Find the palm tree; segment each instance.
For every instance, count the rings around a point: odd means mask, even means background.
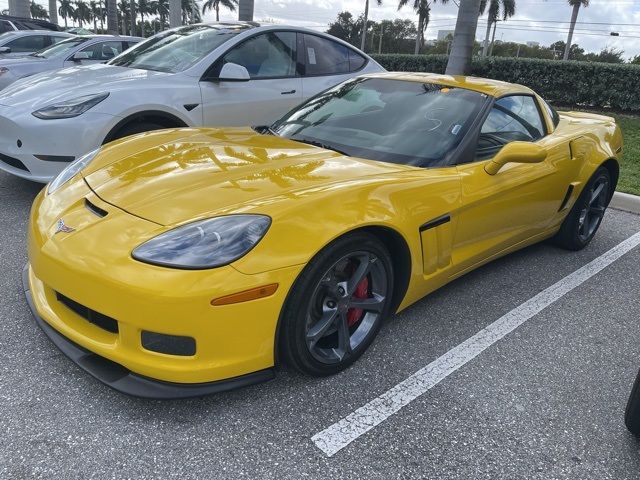
[[[201,21],[200,10],[196,0],[181,0],[182,16],[182,24],[190,24],[197,23]]]
[[[75,14],[75,10],[71,0],[60,0],[60,6],[58,10],[59,15],[64,19],[64,24],[66,29],[68,27],[67,18],[74,18]]]
[[[515,0],[481,0],[480,9],[480,14],[483,14],[488,4],[489,8],[488,13],[488,19],[485,40],[482,55],[486,57],[489,53],[489,39],[492,26],[496,24],[501,13],[502,20],[506,20],[515,15]],[[501,6],[502,8],[502,12],[500,12]]]
[[[364,17],[363,27],[361,39],[361,50],[364,51],[365,49],[366,36],[368,24],[369,2],[369,0],[365,0],[365,4]],[[382,0],[376,0],[378,6],[382,6]]]
[[[117,34],[119,30],[118,27],[118,9],[117,5],[116,0],[105,0],[106,4],[107,18],[107,32],[112,35]]]
[[[79,27],[83,27],[83,23],[89,23],[91,20],[91,10],[89,5],[83,0],[77,0],[76,3],[75,15],[74,17],[77,22],[78,20]]]
[[[582,6],[587,7],[589,6],[589,0],[568,0],[569,5],[573,7],[571,22],[564,54],[563,60],[568,60],[573,38],[574,31],[578,16],[580,7]]]
[[[452,47],[446,70],[446,74],[451,75],[464,75],[469,73],[470,69],[480,8],[480,4],[481,0],[460,0],[460,2]]]
[[[132,35],[136,35],[136,29],[137,31],[136,22],[136,12],[137,12],[135,0],[130,0],[130,5],[129,9],[130,13],[130,34]]]
[[[177,27],[182,24],[182,5],[181,0],[169,0],[169,24],[171,28]]]
[[[30,4],[29,0],[14,0],[8,2],[9,6],[9,11],[10,15],[12,15],[24,18],[29,18],[30,14]]]
[[[239,21],[253,21],[254,7],[254,0],[239,0],[238,8],[239,14]]]
[[[202,7],[202,14],[204,15],[207,10],[215,10],[216,14],[216,21],[219,21],[219,14],[220,6],[224,7],[233,12],[236,11],[236,7],[238,4],[238,0],[205,0],[205,1]]]
[[[50,22],[57,25],[58,23],[57,8],[57,0],[50,0],[48,1],[49,9],[48,7],[49,18]]]
[[[99,19],[101,14],[101,10],[100,6],[96,1],[92,0],[89,3],[90,8],[91,12],[91,19],[93,20],[94,28],[94,33],[98,33],[97,24],[98,19]]]
[[[46,20],[50,18],[47,11],[42,5],[38,4],[31,0],[30,5],[30,10],[31,18],[36,19],[41,19]]]
[[[157,2],[148,0],[138,0],[138,7],[141,19],[142,38],[145,36],[145,32],[144,15],[147,14],[152,15],[157,13]]]
[[[124,35],[128,35],[127,28],[129,17],[129,12],[130,4],[125,0],[120,0],[118,4],[118,9],[121,21],[121,33]]]
[[[166,19],[169,15],[169,0],[155,0],[156,5],[155,9],[160,19],[160,26],[162,32],[165,27],[166,23]]]
[[[414,53],[418,54],[424,41],[424,35],[430,19],[431,3],[435,3],[439,0],[414,0],[412,6],[414,10],[418,15],[418,29]],[[398,6],[398,11],[409,3],[409,0],[400,0]],[[448,3],[448,0],[440,0],[440,3],[444,4]]]

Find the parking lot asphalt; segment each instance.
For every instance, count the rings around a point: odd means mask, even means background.
[[[126,397],[103,386],[66,359],[36,327],[22,294],[20,274],[26,258],[24,237],[30,203],[41,186],[0,174],[0,478],[330,478],[539,479],[640,479],[640,442],[626,432],[623,422],[624,406],[640,362],[640,247],[632,250],[539,313],[398,412],[329,458],[310,438],[383,393],[546,288],[590,262],[640,230],[640,216],[610,209],[594,242],[585,251],[569,253],[545,243],[525,249],[468,274],[387,321],[370,351],[354,366],[336,377],[310,379],[282,369],[272,382],[214,396],[183,401],[150,401]]]

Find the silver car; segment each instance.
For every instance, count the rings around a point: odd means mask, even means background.
[[[64,32],[57,32],[45,30],[20,30],[16,31],[8,32],[0,34],[0,59],[25,56],[43,49],[69,38],[73,38],[74,35]]]
[[[97,35],[91,36],[72,36],[49,47],[24,57],[2,59],[0,55],[0,91],[18,79],[43,72],[61,69],[67,67],[103,63],[113,58],[142,40],[138,37]]]

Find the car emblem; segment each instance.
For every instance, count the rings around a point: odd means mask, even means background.
[[[65,233],[70,233],[75,231],[75,229],[66,225],[63,219],[60,219],[57,221],[55,234],[62,232]]]

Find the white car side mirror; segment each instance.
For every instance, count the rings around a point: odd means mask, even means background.
[[[224,81],[250,81],[250,76],[248,70],[243,66],[233,63],[227,63],[223,65],[217,80]]]
[[[89,60],[91,58],[89,52],[78,52],[73,56],[72,60],[75,61]]]

